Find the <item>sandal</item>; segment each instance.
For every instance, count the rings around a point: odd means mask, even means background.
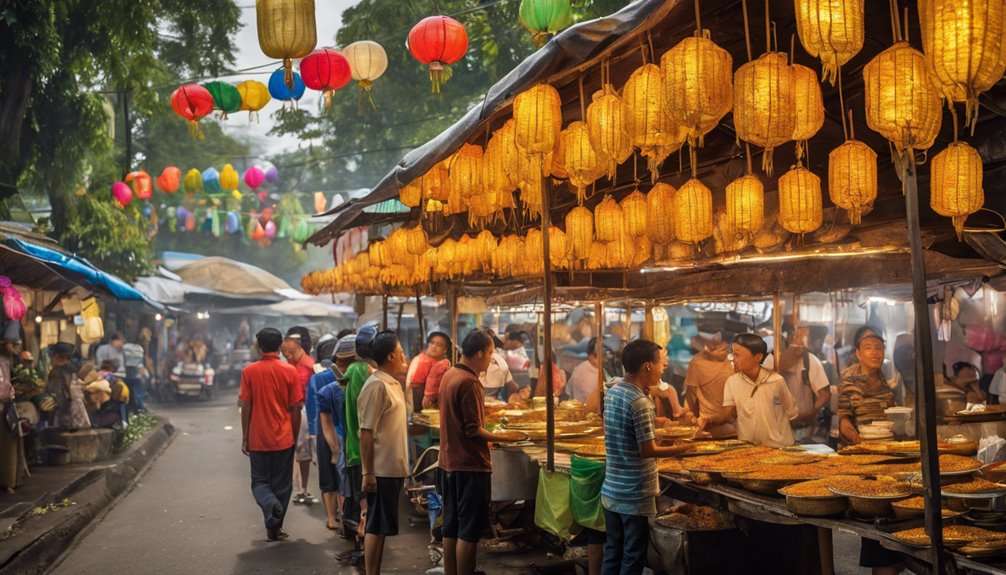
[[[339,530],[342,526],[333,526],[327,522],[326,523],[326,529],[333,531],[335,531]]]

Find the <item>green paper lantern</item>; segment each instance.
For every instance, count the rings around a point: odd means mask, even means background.
[[[213,98],[215,108],[221,110],[223,119],[227,119],[227,114],[239,111],[242,103],[241,95],[236,86],[222,81],[211,81],[202,86],[209,91]]]
[[[301,244],[305,243],[312,233],[312,227],[306,218],[299,218],[294,230],[292,238],[294,242]]]
[[[533,36],[532,40],[535,46],[540,48],[548,41],[549,37],[570,26],[572,22],[572,10],[570,0],[522,0],[519,9],[519,15],[521,23]]]
[[[277,230],[277,234],[276,234],[278,238],[285,238],[289,235],[290,225],[290,218],[285,215],[280,215]]]

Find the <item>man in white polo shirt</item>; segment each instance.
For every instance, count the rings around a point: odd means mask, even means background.
[[[815,441],[819,443],[827,442],[830,423],[821,422],[818,417],[822,408],[829,404],[832,396],[828,377],[821,362],[798,337],[797,331],[792,324],[785,322],[782,329],[782,337],[774,339],[780,354],[780,362],[777,370],[775,359],[776,349],[766,357],[762,365],[771,371],[777,371],[785,380],[788,388],[797,403],[799,415],[791,421],[796,442]]]

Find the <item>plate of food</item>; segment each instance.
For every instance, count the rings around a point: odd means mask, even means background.
[[[907,483],[899,481],[891,477],[881,476],[870,476],[866,477],[851,477],[835,482],[828,488],[833,494],[862,499],[883,500],[894,500],[907,498],[912,495],[911,487]]]
[[[914,519],[924,516],[925,508],[925,499],[921,496],[917,496],[906,499],[899,500],[891,503],[895,516],[899,519]],[[964,514],[967,510],[957,510],[943,506],[941,509],[941,514],[944,519],[959,516]]]
[[[952,548],[960,548],[972,543],[982,542],[980,543],[1006,541],[1006,533],[997,532],[978,527],[963,525],[952,525],[943,528],[943,534],[944,546]],[[914,547],[925,548],[930,547],[930,540],[923,527],[893,532],[892,537],[905,544]]]
[[[989,481],[981,477],[976,477],[968,481],[948,484],[941,486],[941,494],[948,497],[965,498],[975,498],[979,499],[995,497],[1006,495],[1006,485]],[[921,483],[914,483],[912,487],[921,488]]]
[[[595,459],[602,459],[606,457],[606,449],[604,444],[598,445],[586,445],[574,451],[573,454],[580,457]]]

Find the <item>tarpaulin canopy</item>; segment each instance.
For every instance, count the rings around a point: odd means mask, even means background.
[[[259,267],[222,257],[206,257],[186,264],[174,270],[181,277],[183,282],[190,285],[232,295],[272,294],[285,296],[293,289],[287,282]]]
[[[267,305],[247,306],[217,310],[217,313],[230,314],[238,313],[288,317],[293,316],[316,318],[332,318],[355,317],[353,308],[345,305],[331,304],[317,301],[286,300]]]
[[[19,239],[9,237],[2,241],[6,246],[60,271],[65,276],[69,279],[82,281],[86,286],[100,290],[120,300],[129,301],[143,301],[155,306],[160,307],[156,303],[146,299],[142,294],[120,278],[98,269],[86,260],[76,255],[68,254]]]

